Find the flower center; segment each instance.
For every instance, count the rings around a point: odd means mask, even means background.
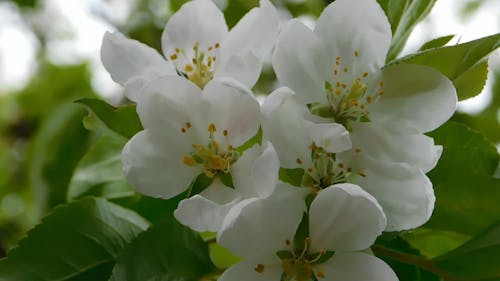
[[[322,250],[316,253],[309,253],[310,243],[310,239],[305,237],[304,246],[301,250],[290,245],[292,243],[288,240],[284,241],[290,249],[288,250],[279,251],[277,254],[281,261],[283,272],[281,280],[290,281],[290,280],[301,281],[317,280],[317,278],[326,278],[325,273],[319,269],[317,265],[323,263],[333,256],[334,252],[329,252]]]
[[[215,70],[217,56],[216,51],[220,48],[220,44],[216,42],[213,46],[209,46],[206,50],[200,50],[199,43],[195,43],[192,49],[192,52],[187,52],[183,49],[176,48],[174,53],[169,56],[170,59],[174,64],[178,73],[191,81],[203,89],[206,84],[213,78]]]
[[[335,184],[341,183],[352,182],[357,175],[364,177],[367,176],[362,172],[353,172],[352,168],[337,160],[335,153],[327,152],[324,148],[320,147],[314,143],[310,145],[312,166],[307,168],[302,179],[301,185],[305,187],[311,187],[315,192]],[[353,150],[357,154],[361,153],[361,149],[357,148]],[[297,164],[302,164],[303,160],[297,159]]]
[[[383,81],[379,81],[376,91],[369,91],[368,84],[370,82],[369,73],[365,71],[360,77],[354,77],[350,70],[342,64],[342,58],[337,56],[332,73],[332,79],[329,81],[325,81],[325,92],[328,104],[312,104],[310,108],[312,113],[322,117],[333,119],[337,123],[344,125],[350,131],[352,122],[369,122],[369,113],[368,109],[369,105],[377,101],[384,93],[382,89],[383,85]],[[354,51],[354,60],[359,57],[359,51]]]
[[[183,163],[188,166],[193,166],[202,165],[204,168],[204,173],[207,177],[212,178],[220,173],[229,173],[231,165],[237,160],[238,154],[234,149],[232,145],[228,145],[226,150],[220,148],[220,144],[215,139],[215,133],[217,130],[215,124],[211,123],[208,127],[209,137],[208,145],[192,144],[194,151],[183,157]],[[181,130],[184,134],[191,126],[188,121],[185,126]],[[229,131],[225,130],[223,132],[224,137],[227,137]]]

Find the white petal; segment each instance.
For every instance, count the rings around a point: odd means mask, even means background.
[[[323,41],[332,57],[341,57],[341,67],[347,67],[357,77],[364,72],[374,73],[384,65],[386,56],[391,40],[391,29],[389,23],[385,14],[376,1],[370,0],[337,0],[324,9],[318,20],[316,27],[314,31]],[[357,57],[354,55],[357,51]]]
[[[153,132],[149,130],[145,130],[140,132],[130,139],[122,151],[122,159],[124,174],[137,191],[152,197],[159,197],[167,199],[179,194],[188,188],[194,177],[201,173],[201,169],[184,165],[182,161],[184,155],[188,154],[191,148],[190,145],[177,135],[173,134]]]
[[[358,186],[346,183],[331,186],[321,191],[313,201],[310,208],[310,226],[311,248],[312,252],[317,252],[321,250],[346,251],[353,251],[365,249],[372,245],[375,240],[381,233],[384,229],[386,225],[386,219],[381,207],[373,197]]]
[[[188,130],[186,136],[187,138],[196,132],[206,132],[207,128],[205,124],[200,124],[202,119],[199,112],[201,107],[201,90],[195,85],[188,80],[176,75],[174,76],[167,76],[161,77],[150,82],[143,90],[144,96],[137,106],[137,111],[144,128],[152,129],[169,133],[180,132],[187,122],[190,122],[193,128]]]
[[[353,166],[363,167],[363,171],[366,177],[359,177],[356,181],[360,186],[375,197],[382,207],[387,217],[387,226],[386,231],[399,231],[418,227],[425,223],[430,217],[434,207],[435,199],[432,184],[425,174],[417,167],[404,163],[393,163],[382,161],[377,161],[364,155],[353,156],[354,161]]]
[[[275,8],[268,0],[260,0],[260,8],[254,8],[246,14],[230,32],[221,45],[221,55],[217,69],[216,76],[227,76],[235,78],[246,85],[247,87],[252,88],[259,76],[263,59],[269,54],[273,45],[278,32],[278,16]]]
[[[232,189],[223,185],[216,180],[212,185],[203,191],[203,192],[192,197],[181,201],[174,213],[175,218],[181,223],[196,231],[201,232],[207,231],[216,232],[219,230],[225,217],[229,211],[239,200],[239,195]]]
[[[230,79],[223,80],[217,79],[208,83],[203,90],[202,97],[207,114],[206,124],[214,123],[221,137],[223,130],[227,130],[227,141],[234,147],[238,147],[257,133],[259,128],[260,107],[258,102],[251,92],[241,84],[234,80]],[[222,144],[225,141],[221,140]]]
[[[396,275],[389,265],[382,260],[374,256],[367,254],[358,252],[356,253],[337,253],[329,260],[323,264],[318,265],[315,271],[320,270],[325,274],[325,280],[346,281],[399,281]]]
[[[269,264],[263,264],[258,260],[254,261],[244,261],[234,265],[225,270],[223,274],[219,277],[218,281],[279,281],[281,277],[283,271],[279,263],[279,259],[275,264],[267,265]],[[260,273],[254,269],[260,264],[264,266],[264,270]]]
[[[106,32],[104,35],[101,48],[101,59],[104,66],[111,75],[112,79],[123,86],[130,78],[145,76],[154,76],[172,74],[176,74],[175,70],[172,65],[165,60],[156,50],[135,40],[128,39],[118,32],[112,33]]]
[[[384,94],[370,109],[370,117],[373,122],[381,123],[386,126],[396,131],[406,131],[416,133],[422,133],[432,131],[441,125],[451,117],[456,109],[457,99],[456,91],[451,81],[436,70],[426,66],[403,64],[386,67],[383,72],[384,90]]]
[[[324,44],[320,40],[310,29],[297,20],[289,20],[282,28],[277,40],[275,49],[272,60],[274,69],[281,85],[286,86],[292,89],[304,103],[324,101],[325,97],[324,90],[325,81],[329,80],[332,69],[330,69],[333,64],[332,57],[327,54]]]
[[[279,88],[266,98],[262,106],[263,122],[262,120],[263,138],[270,141],[274,144],[282,166],[288,168],[292,168],[299,167],[301,161],[305,167],[310,163],[310,147],[313,142],[331,152],[337,152],[346,150],[351,148],[351,142],[347,131],[341,125],[333,123],[315,123],[310,120],[318,119],[312,116],[305,105],[298,101],[292,91],[287,88]]]
[[[263,259],[267,260],[274,257],[276,252],[286,248],[286,240],[292,241],[296,230],[302,218],[305,208],[304,195],[303,190],[288,185],[278,186],[273,195],[265,199],[250,199],[242,201],[233,207],[226,217],[218,234],[217,242],[226,247],[235,255],[250,259]]]
[[[211,0],[194,0],[183,5],[169,20],[162,35],[162,46],[164,54],[168,56],[174,53],[176,48],[183,49],[187,51],[191,51],[195,43],[198,43],[201,50],[204,50],[216,43],[220,43],[225,37],[228,31],[224,16]]]
[[[441,155],[442,150],[442,146],[434,145],[434,139],[422,134],[399,134],[383,126],[378,126],[374,123],[355,123],[351,133],[351,137],[353,144],[353,148],[360,148],[362,152],[380,161],[389,162],[405,162],[416,166],[423,170],[423,172],[427,172],[434,168]]]
[[[279,160],[274,148],[270,142],[265,142],[263,148],[256,144],[251,148],[246,150],[236,163],[231,167],[231,172],[236,190],[245,198],[256,197],[268,197],[274,190],[278,181],[279,171]]]
[[[215,78],[224,77],[230,77],[235,79],[244,84],[247,88],[252,88],[258,79],[259,78],[262,66],[262,63],[253,51],[246,51],[233,54],[223,59],[222,62],[217,64],[215,74]]]

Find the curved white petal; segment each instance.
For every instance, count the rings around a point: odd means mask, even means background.
[[[311,115],[306,106],[299,101],[290,89],[283,87],[278,89],[266,98],[262,106],[262,111],[263,119],[262,123],[263,133],[263,138],[270,141],[274,144],[282,166],[288,168],[300,167],[302,165],[307,166],[310,162],[310,147],[313,142],[330,152],[337,152],[346,150],[351,148],[351,143],[348,133],[343,126],[333,123],[316,123],[310,120],[318,119]]]
[[[364,72],[374,73],[384,65],[386,56],[391,40],[391,28],[384,12],[376,1],[370,0],[337,0],[324,9],[318,21],[314,31],[322,40],[331,56],[335,58],[340,56],[342,68],[346,67],[357,77]]]
[[[185,142],[184,139],[177,134],[161,133],[148,130],[143,130],[130,139],[122,151],[122,161],[124,173],[126,177],[136,190],[149,196],[167,199],[179,194],[188,188],[193,179],[203,171],[195,167],[189,167],[183,164],[182,160],[184,155],[188,154],[191,149],[191,145]]]
[[[226,77],[230,77],[235,79],[244,84],[247,88],[252,88],[258,79],[260,75],[262,66],[262,62],[253,51],[247,51],[243,52],[240,52],[228,55],[217,64],[216,69],[214,76],[215,78]]]
[[[236,190],[245,198],[256,197],[267,197],[271,195],[275,188],[278,181],[279,171],[279,160],[273,146],[270,142],[265,142],[263,148],[256,144],[251,148],[246,150],[236,163],[231,167],[231,172]]]
[[[272,59],[273,66],[280,84],[288,87],[295,91],[299,98],[305,103],[317,102],[325,100],[324,86],[326,81],[330,79],[333,64],[332,57],[326,53],[326,47],[316,35],[307,27],[297,20],[291,20],[283,25],[277,40]]]
[[[355,253],[337,253],[329,260],[323,264],[317,266],[315,271],[321,270],[325,277],[325,280],[346,281],[399,281],[396,275],[389,265],[382,260],[372,255],[357,252]]]
[[[382,232],[386,225],[386,218],[382,209],[375,199],[357,185],[346,183],[331,186],[319,192],[317,196],[312,202],[309,215],[310,219],[310,227],[311,249],[314,253],[322,250],[345,251],[353,251],[366,249],[372,245],[375,240]]]
[[[225,270],[223,274],[219,277],[218,281],[279,281],[281,277],[283,271],[280,264],[278,259],[274,264],[262,264],[260,260],[256,260],[254,261],[244,261],[234,265]],[[262,265],[263,271],[259,273],[256,269],[258,265]]]
[[[205,87],[202,93],[202,99],[204,103],[204,110],[206,110],[208,119],[204,120],[207,126],[211,123],[215,123],[218,134],[221,143],[229,142],[234,147],[238,147],[257,133],[259,128],[260,105],[252,93],[245,87],[236,81],[231,79],[220,80],[220,78],[209,82]],[[227,132],[227,136],[222,136],[225,129]]]
[[[242,201],[233,207],[226,217],[218,234],[217,242],[226,247],[235,255],[250,259],[268,260],[274,258],[277,251],[285,249],[286,245],[286,240],[292,241],[296,230],[302,218],[303,213],[305,210],[304,194],[303,190],[284,184],[277,187],[272,196],[264,199],[250,199]]]
[[[123,85],[130,79],[136,77],[141,77],[156,76],[170,74],[176,74],[175,70],[172,65],[165,60],[156,50],[135,40],[129,39],[118,32],[113,33],[107,32],[104,35],[101,48],[101,60],[104,66],[111,76],[114,81]]]
[[[442,153],[442,146],[434,145],[434,139],[423,134],[400,134],[389,129],[383,126],[378,126],[374,123],[354,123],[351,133],[351,139],[353,143],[353,148],[357,148],[361,149],[361,153],[365,153],[371,157],[383,162],[405,162],[417,166],[425,173],[429,171],[435,167]]]
[[[277,12],[273,5],[267,0],[260,0],[260,8],[254,8],[247,13],[230,32],[221,45],[220,60],[217,66],[216,76],[227,76],[232,77],[244,83],[247,87],[252,88],[260,74],[262,61],[271,50],[278,32],[278,28],[279,24]]]
[[[370,117],[373,123],[380,123],[396,131],[404,131],[416,133],[422,133],[432,131],[441,125],[453,115],[457,104],[457,98],[456,91],[451,81],[436,70],[426,66],[403,64],[400,64],[387,67],[383,70],[382,77],[384,84],[384,95],[374,104],[370,108]]]
[[[181,223],[196,231],[201,232],[207,231],[216,232],[219,230],[225,217],[229,211],[240,199],[239,194],[233,189],[225,186],[216,180],[209,187],[199,194],[187,199],[181,201],[174,213],[175,218]]]
[[[165,55],[169,56],[175,52],[175,48],[183,49],[187,52],[191,52],[194,45],[198,43],[200,49],[204,50],[216,43],[220,43],[226,37],[228,30],[224,16],[222,13],[211,0],[195,0],[186,3],[171,17],[167,23],[164,31],[162,35],[162,47]]]
[[[206,133],[207,128],[205,124],[204,116],[201,116],[199,111],[202,106],[201,101],[201,90],[195,85],[188,80],[176,75],[174,76],[166,76],[158,78],[150,82],[143,90],[143,97],[137,105],[137,111],[144,128],[161,131],[167,134],[173,134],[182,132],[182,128],[185,128],[188,121],[192,127],[183,134],[187,139],[200,139],[199,133]]]
[[[360,186],[375,197],[382,207],[387,217],[387,226],[386,231],[397,231],[415,228],[420,226],[426,222],[430,217],[434,208],[435,198],[431,182],[423,172],[417,167],[404,163],[393,163],[382,161],[378,161],[364,155],[352,156],[352,164],[354,168],[361,167],[366,177],[359,177],[355,182]]]

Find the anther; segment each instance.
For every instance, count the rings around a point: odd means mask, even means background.
[[[223,133],[224,136],[227,136],[228,135],[228,131],[226,130],[224,130]]]
[[[319,278],[325,278],[326,276],[324,272],[320,270],[317,270],[316,272],[316,276]]]
[[[348,72],[348,68],[344,68],[343,70],[346,74]]]
[[[366,174],[362,172],[359,172],[359,175],[362,177],[366,177]]]
[[[175,48],[175,52],[178,53],[180,52],[180,49],[179,48]]]
[[[178,58],[177,54],[173,53],[175,54],[170,55],[170,59],[172,60],[176,60]]]
[[[181,132],[184,133],[186,133],[186,128],[182,127],[184,128],[181,128]]]
[[[217,42],[215,45],[215,48],[219,48],[220,46],[219,42],[218,44]]]
[[[347,172],[350,173],[352,172],[352,168],[350,166],[348,169],[347,167]]]
[[[367,103],[372,103],[372,101],[373,101],[371,96],[367,96],[366,99]]]
[[[359,52],[358,51],[354,51],[354,55],[355,57],[359,57]]]
[[[189,72],[193,71],[193,66],[192,66],[189,64],[187,64],[184,69],[186,72]]]
[[[186,122],[185,125],[187,129],[188,127],[188,129],[192,127],[191,123],[190,122]]]
[[[261,273],[263,272],[265,268],[263,264],[257,264],[257,265],[254,269],[256,272]]]
[[[383,87],[384,83],[382,80],[380,81],[378,82],[380,83],[378,83],[380,87]]]
[[[297,158],[296,161],[297,164],[301,165],[303,162],[301,159]]]
[[[365,78],[369,75],[368,72],[364,72],[363,75],[364,79]]]
[[[286,238],[285,243],[288,247],[291,243],[291,241],[287,239]]]
[[[355,151],[356,154],[360,154],[361,153],[361,149],[360,148],[356,148]]]
[[[214,123],[210,123],[208,127],[208,131],[212,133],[216,131],[216,127]]]
[[[196,164],[196,162],[194,158],[190,156],[186,155],[183,158],[183,163],[188,166],[195,166]]]
[[[384,91],[382,90],[381,90],[377,93],[379,96],[383,96],[384,95]]]

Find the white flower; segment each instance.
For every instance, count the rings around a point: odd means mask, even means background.
[[[129,140],[122,152],[123,169],[127,178],[138,191],[153,197],[170,198],[186,190],[198,175],[203,174],[213,179],[219,176],[231,173],[233,165],[238,162],[240,155],[236,149],[256,134],[259,128],[260,107],[257,101],[251,92],[234,80],[213,80],[202,90],[192,83],[178,76],[166,76],[150,82],[144,90],[146,94],[138,103],[137,111],[144,129]]]
[[[324,118],[312,116],[305,104],[301,103],[289,88],[280,88],[266,98],[262,106],[262,118],[263,138],[273,143],[280,159],[280,165],[285,168],[292,169],[301,168],[304,172],[302,179],[301,186],[311,188],[309,192],[315,192],[335,184],[348,182],[357,184],[377,199],[387,216],[387,231],[408,229],[420,226],[428,220],[431,215],[435,200],[432,188],[432,184],[419,167],[405,163],[390,162],[384,159],[377,159],[362,153],[358,149],[351,150],[348,132],[341,126]]]
[[[235,254],[245,259],[241,262],[228,268],[218,280],[222,281],[268,281],[291,280],[302,281],[317,280],[360,281],[364,280],[383,281],[398,280],[391,268],[375,256],[361,252],[372,245],[385,226],[385,219],[383,211],[374,198],[355,185],[349,184],[338,184],[322,190],[312,202],[307,214],[303,215],[306,208],[302,194],[290,186],[278,188],[270,198],[242,203],[232,209],[226,218],[218,235],[218,243],[226,247]]]
[[[268,0],[261,0],[259,8],[255,8],[245,15],[235,27],[229,32],[222,13],[211,0],[194,0],[183,5],[180,10],[169,19],[162,36],[162,47],[166,60],[155,50],[137,41],[128,39],[119,33],[108,33],[104,35],[101,51],[101,58],[104,65],[115,81],[125,86],[125,95],[133,101],[137,101],[145,84],[156,77],[164,75],[180,75],[187,78],[197,85],[202,88],[212,79],[218,77],[232,77],[250,88],[254,85],[260,74],[263,59],[271,51],[278,29],[278,19],[276,10]]]
[[[456,108],[457,98],[453,84],[436,70],[423,66],[403,64],[390,65],[382,69],[391,40],[391,28],[385,15],[376,0],[337,0],[324,9],[313,32],[297,20],[292,20],[284,25],[278,38],[273,58],[274,69],[281,84],[292,89],[304,104],[308,104],[312,113],[343,125],[350,131],[353,149],[359,149],[365,154],[385,162],[407,163],[418,166],[425,173],[435,166],[443,148],[434,145],[433,139],[421,134],[433,130],[450,118]]]
[[[181,201],[177,209],[174,213],[175,218],[180,222],[199,232],[208,231],[217,232],[230,209],[238,203],[244,200],[266,198],[270,196],[278,183],[279,165],[279,159],[271,143],[267,142],[263,147],[256,145],[246,151],[231,168],[231,172],[233,179],[234,188],[227,187],[219,181],[214,182],[211,186],[199,194],[187,199]]]

